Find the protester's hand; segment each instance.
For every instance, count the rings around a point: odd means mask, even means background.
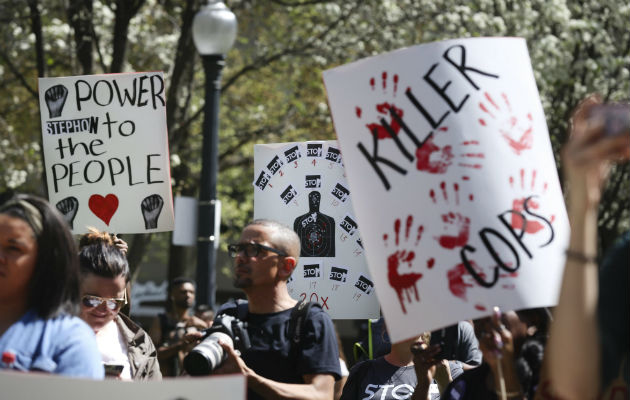
[[[186,344],[197,344],[197,343],[204,335],[204,333],[199,331],[191,331],[184,334],[184,335],[182,339]]]
[[[614,136],[606,136],[604,132],[605,122],[602,118],[592,117],[593,107],[601,104],[602,100],[598,95],[590,95],[577,106],[571,119],[569,139],[562,152],[563,164],[566,179],[569,185],[569,192],[572,205],[582,207],[596,206],[599,202],[601,194],[601,189],[609,171],[611,161],[624,161],[630,159],[630,135],[626,134]]]
[[[119,249],[126,257],[128,250],[128,244],[122,239],[114,235],[114,244],[117,249]]]
[[[223,349],[227,357],[221,365],[213,371],[213,374],[232,374],[236,373],[241,374],[247,377],[254,372],[248,367],[240,356],[230,345],[223,342],[224,341],[219,341],[219,343]]]
[[[513,363],[514,351],[513,339],[511,332],[505,327],[501,321],[501,313],[498,307],[495,307],[492,317],[479,321],[475,322],[476,331],[481,332],[478,336],[479,343],[479,347],[483,354],[483,358],[494,371],[501,360],[502,364]]]
[[[439,390],[441,395],[443,391],[453,379],[451,373],[449,361],[443,358],[436,366],[434,377],[438,385]]]
[[[197,317],[193,315],[186,322],[186,327],[192,327],[196,328],[200,330],[206,329],[209,327],[207,322],[198,317]]]
[[[413,355],[414,368],[416,373],[419,386],[428,390],[429,386],[432,382],[436,371],[436,367],[442,360],[434,358],[441,352],[441,346],[438,344],[430,346],[422,342],[416,342],[411,345],[411,351]]]

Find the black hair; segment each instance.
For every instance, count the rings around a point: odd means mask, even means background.
[[[114,238],[108,233],[99,231],[95,229],[90,229],[90,232],[82,236],[80,240],[80,245],[79,260],[82,274],[84,276],[90,273],[100,277],[111,278],[115,278],[122,275],[127,283],[130,278],[130,274],[129,265],[126,257],[121,250],[116,247],[114,243]]]
[[[36,237],[38,247],[36,262],[31,280],[29,284],[28,303],[29,308],[34,309],[40,317],[47,319],[64,313],[78,315],[80,291],[79,286],[79,265],[77,255],[77,247],[67,224],[58,211],[45,200],[36,196],[24,194],[17,194],[6,201],[24,201],[35,207],[41,216],[42,231]],[[23,207],[19,203],[3,209],[1,213],[30,222]]]
[[[532,308],[517,311],[519,318],[529,326],[535,326],[537,329],[534,335],[525,339],[515,360],[516,373],[526,398],[533,399],[539,382],[544,355],[545,347],[548,335],[548,329],[550,322],[549,313],[546,308]]]
[[[173,279],[170,283],[169,288],[169,295],[173,288],[180,286],[186,283],[188,283],[192,284],[195,288],[196,290],[196,283],[193,279],[184,277],[178,277]]]

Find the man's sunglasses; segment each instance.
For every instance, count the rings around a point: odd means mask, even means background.
[[[127,304],[127,297],[125,291],[124,297],[119,299],[115,298],[105,298],[97,296],[89,295],[84,295],[82,298],[82,303],[84,307],[90,308],[94,308],[98,307],[102,304],[105,303],[108,309],[112,311],[119,309],[124,305]]]
[[[255,257],[259,255],[262,250],[273,252],[281,256],[287,256],[286,252],[267,246],[257,243],[240,243],[236,244],[228,244],[228,250],[230,257],[235,258],[240,252],[244,253],[246,257]]]

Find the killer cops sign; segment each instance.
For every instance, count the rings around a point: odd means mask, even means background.
[[[397,341],[462,320],[489,314],[493,305],[513,309],[554,305],[557,299],[568,233],[567,217],[544,116],[533,75],[525,41],[518,38],[477,38],[451,40],[421,45],[365,59],[323,72],[331,111],[345,166],[355,214],[343,219],[343,228],[349,233],[357,222],[365,244],[369,269],[393,340]],[[367,280],[358,279],[357,286],[368,288]]]

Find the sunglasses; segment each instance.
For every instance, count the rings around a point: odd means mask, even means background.
[[[246,257],[255,257],[259,255],[262,250],[273,252],[281,256],[287,256],[286,252],[267,246],[257,243],[240,243],[236,244],[228,244],[228,252],[231,258],[235,258],[240,252],[244,253]]]
[[[124,305],[127,304],[127,297],[125,291],[124,297],[119,299],[115,298],[105,298],[97,296],[89,295],[84,295],[82,298],[82,303],[84,307],[90,308],[94,308],[98,307],[105,302],[107,308],[112,311],[119,309]]]

